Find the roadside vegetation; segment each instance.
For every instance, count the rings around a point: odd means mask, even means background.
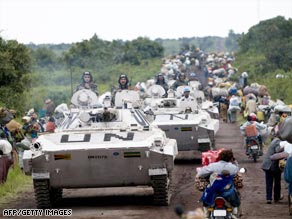
[[[31,188],[32,184],[32,180],[30,176],[27,176],[23,174],[19,166],[14,166],[16,167],[11,167],[9,171],[7,180],[5,183],[0,185],[0,206],[4,206],[16,198],[24,192]]]
[[[248,82],[251,83],[255,82],[266,85],[267,88],[272,99],[283,99],[285,103],[290,104],[292,103],[292,87],[288,85],[291,83],[292,75],[292,19],[287,20],[283,17],[280,16],[275,18],[263,21],[249,29],[248,33],[242,36],[238,41],[239,49],[237,52],[236,59],[234,65],[238,68],[239,72],[248,72],[249,75]],[[281,77],[276,78],[277,75],[281,75]],[[239,76],[236,74],[235,79]]]

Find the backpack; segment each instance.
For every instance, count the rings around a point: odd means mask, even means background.
[[[253,137],[258,135],[258,130],[257,132],[256,125],[254,124],[252,124],[245,127],[246,136],[249,137]]]

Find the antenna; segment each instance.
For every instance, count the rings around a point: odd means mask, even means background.
[[[72,69],[71,60],[69,66],[70,70],[70,74],[71,86],[71,97],[73,94],[73,80],[72,73]]]

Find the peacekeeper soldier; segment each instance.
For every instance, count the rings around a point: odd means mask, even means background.
[[[188,84],[186,80],[186,76],[185,73],[179,73],[178,78],[173,84],[171,87],[171,89],[175,90],[178,88],[176,87],[183,86],[187,86]]]
[[[85,71],[82,76],[82,81],[76,88],[75,92],[76,92],[83,89],[89,89],[97,94],[97,96],[99,95],[98,91],[97,86],[93,81],[93,77],[91,73],[87,71]]]

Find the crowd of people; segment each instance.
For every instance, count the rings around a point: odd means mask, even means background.
[[[263,155],[266,140],[261,134],[261,130],[266,130],[268,125],[263,123],[268,122],[274,126],[280,126],[289,113],[289,111],[280,110],[276,111],[274,118],[266,118],[259,106],[272,106],[272,102],[266,87],[255,83],[249,85],[247,80],[248,76],[247,71],[240,74],[238,82],[231,81],[230,77],[238,71],[232,65],[235,58],[233,54],[211,54],[207,55],[197,48],[195,52],[187,52],[182,55],[163,60],[161,71],[154,75],[151,83],[146,86],[159,85],[165,90],[163,97],[167,97],[173,91],[177,90],[178,87],[184,86],[181,96],[181,101],[194,101],[194,97],[190,93],[190,84],[198,83],[198,91],[204,92],[204,98],[218,104],[221,119],[225,122],[235,122],[238,120],[232,115],[241,115],[246,121],[239,127],[243,134],[248,137],[247,130],[250,136],[255,136],[260,143],[261,155]],[[54,132],[56,127],[54,115],[56,107],[54,103],[51,99],[46,99],[42,110],[39,116],[31,108],[22,119],[22,125],[14,120],[15,111],[1,108],[0,112],[0,184],[6,181],[9,168],[12,164],[18,162],[19,167],[23,169],[22,157],[24,150],[29,150],[31,142],[38,137],[39,132]],[[291,155],[292,149],[292,144],[282,140],[279,134],[278,129],[274,129],[272,140],[263,158],[262,168],[265,173],[266,191],[266,200],[267,204],[272,204],[272,201],[278,202],[284,198],[281,192],[281,176],[283,171],[279,164],[281,159],[286,159]],[[219,161],[202,168],[197,174],[198,177],[210,176],[215,173],[226,179],[231,175],[235,175],[238,171],[238,164],[234,159],[232,151],[225,150],[219,154]],[[120,74],[118,77],[118,83],[117,88],[113,89],[111,93],[111,104],[114,105],[114,98],[116,93],[124,90],[135,89],[142,93],[145,92],[145,87],[141,86],[131,87],[127,74]],[[89,89],[99,96],[98,87],[89,71],[82,72],[81,83],[76,87],[75,92],[84,89]],[[204,192],[202,198],[204,209],[204,217],[208,217],[206,208],[213,200],[215,196],[209,196],[210,192],[217,190],[212,187],[208,187]],[[225,198],[232,203],[235,212],[240,204],[240,199],[235,189],[236,192]],[[247,139],[245,143],[246,147],[245,154],[249,153],[247,149]],[[290,162],[286,163],[291,166]]]

